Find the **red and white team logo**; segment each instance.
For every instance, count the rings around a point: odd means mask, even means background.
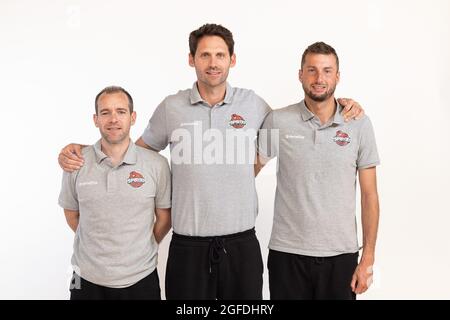
[[[349,144],[351,140],[348,134],[340,130],[336,132],[336,135],[337,136],[333,137],[333,141],[340,146],[345,146]]]
[[[236,114],[232,114],[231,117],[230,122],[229,120],[229,125],[236,129],[238,129],[243,128],[246,124],[246,122],[242,116]]]
[[[130,174],[129,178],[127,179],[127,183],[132,186],[132,187],[137,188],[141,187],[145,182],[145,178],[139,173],[135,171],[132,171]]]

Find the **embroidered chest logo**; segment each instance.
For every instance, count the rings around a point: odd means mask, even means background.
[[[233,114],[232,113],[231,118],[229,122],[229,125],[236,129],[238,129],[243,128],[246,124],[246,122],[243,117],[237,114]]]
[[[141,187],[145,182],[145,178],[139,173],[135,171],[132,171],[130,174],[129,178],[127,179],[127,183],[132,186],[132,187],[137,188]]]
[[[333,136],[333,141],[340,146],[345,146],[349,144],[351,140],[351,139],[348,134],[340,130],[336,132],[336,136],[334,138]]]

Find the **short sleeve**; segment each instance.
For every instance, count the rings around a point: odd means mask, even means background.
[[[360,143],[358,153],[357,165],[358,169],[364,169],[376,166],[380,164],[380,162],[376,143],[375,136],[372,124],[369,118],[365,117],[365,122],[362,126],[361,130]]]
[[[63,174],[60,195],[59,194],[58,204],[64,209],[76,211],[79,211],[78,195],[76,189],[76,178],[77,172],[73,173],[63,172]]]
[[[149,146],[156,150],[160,151],[166,148],[168,144],[169,140],[169,136],[167,128],[166,109],[166,105],[165,100],[156,108],[147,126],[142,135],[143,141]]]
[[[259,121],[259,127],[261,127],[264,121],[267,116],[272,110],[265,100],[255,94],[256,102],[257,105],[256,108]]]
[[[167,159],[161,156],[162,158],[161,165],[159,169],[159,173],[157,183],[157,188],[155,200],[155,204],[156,208],[171,208],[171,174],[169,166]]]
[[[258,153],[264,157],[270,159],[276,157],[277,153],[279,138],[278,129],[274,125],[274,113],[272,110],[266,117],[259,131],[258,138]]]

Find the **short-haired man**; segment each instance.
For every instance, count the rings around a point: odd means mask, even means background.
[[[167,160],[157,153],[135,145],[130,139],[130,128],[135,122],[136,114],[133,110],[133,100],[129,93],[121,87],[107,87],[98,94],[95,100],[94,122],[101,134],[101,138],[96,144],[83,149],[85,164],[80,170],[70,173],[64,172],[59,204],[64,210],[67,222],[75,234],[72,261],[74,272],[70,290],[72,300],[101,299],[160,299],[160,287],[156,268],[158,244],[171,228],[170,212],[171,202],[171,177]]]
[[[371,121],[366,115],[360,120],[346,123],[341,116],[342,106],[334,99],[334,92],[340,76],[338,56],[332,47],[322,42],[310,45],[303,54],[299,76],[305,95],[301,102],[272,112],[265,120],[259,142],[259,153],[267,158],[278,157],[277,184],[273,224],[268,261],[270,294],[272,299],[354,299],[368,288],[371,280],[379,215],[379,209],[376,182],[376,170],[379,160]],[[356,228],[355,205],[356,181],[357,173],[360,181],[363,234],[363,248],[361,260],[358,265],[358,245]],[[278,134],[273,134],[273,129],[278,130]]]

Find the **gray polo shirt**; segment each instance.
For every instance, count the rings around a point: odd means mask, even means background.
[[[304,101],[297,104],[273,111],[267,118],[263,126],[264,129],[279,129],[279,143],[274,142],[268,146],[260,140],[260,152],[269,157],[278,156],[277,184],[273,227],[269,248],[278,251],[297,254],[322,257],[355,252],[359,250],[356,225],[356,182],[357,170],[377,166],[379,161],[372,124],[368,117],[364,116],[361,120],[345,123],[340,113],[342,109],[339,105],[337,111],[329,123],[321,125],[319,119],[307,109]]]
[[[80,215],[73,248],[72,264],[76,273],[83,278],[98,285],[115,288],[131,286],[154,271],[156,267],[158,246],[153,234],[155,208],[171,208],[171,178],[167,160],[157,153],[138,146],[131,142],[121,164],[113,168],[110,160],[101,150],[101,142],[99,141],[94,145],[83,149],[85,164],[81,169],[72,173],[64,173],[59,201],[59,205],[65,209],[79,211]]]
[[[211,236],[237,233],[254,227],[257,213],[257,199],[254,176],[254,161],[256,149],[256,138],[258,131],[270,109],[266,102],[250,90],[230,87],[227,83],[226,94],[223,102],[211,107],[200,96],[195,82],[192,89],[181,91],[164,99],[154,112],[142,136],[145,143],[157,150],[165,149],[170,143],[173,186],[172,221],[174,231],[179,234],[193,236]]]

